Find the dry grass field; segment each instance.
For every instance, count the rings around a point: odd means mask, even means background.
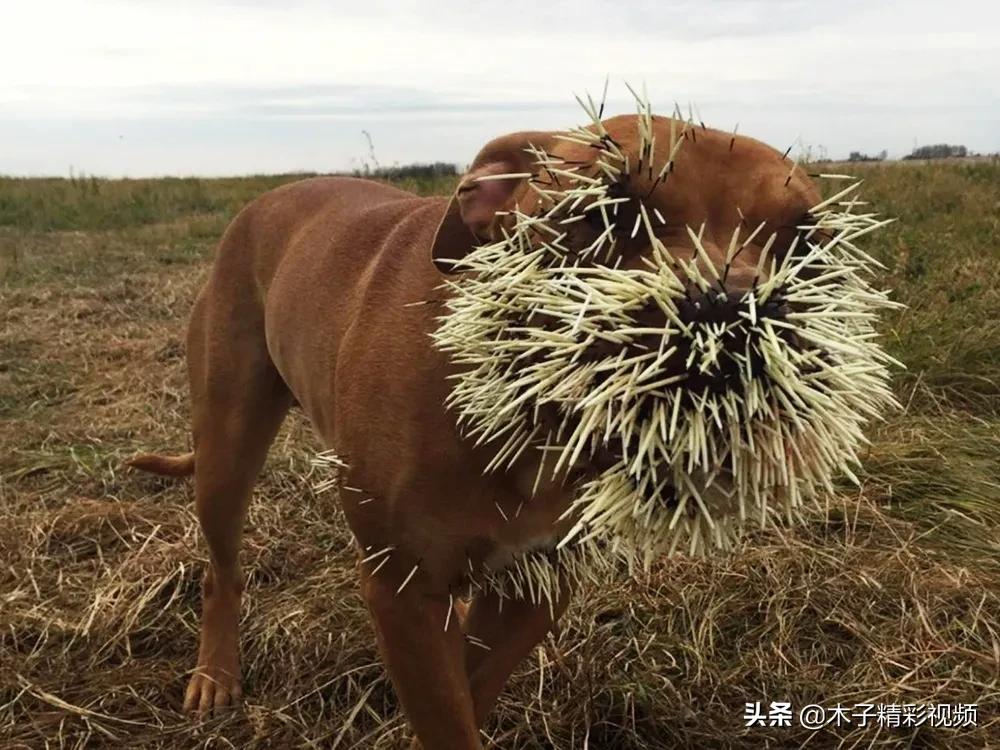
[[[247,591],[242,625],[247,702],[242,710],[196,725],[177,711],[196,645],[200,577],[206,554],[193,518],[190,485],[129,472],[122,461],[138,449],[181,450],[189,445],[183,342],[186,316],[224,226],[244,202],[291,177],[127,181],[0,179],[0,748],[404,748],[407,730],[378,656],[356,581],[354,557],[334,496],[314,493],[310,459],[320,447],[301,414],[293,413],[276,443],[254,497],[244,548]],[[904,409],[873,428],[860,488],[849,486],[796,531],[758,533],[741,553],[729,558],[663,560],[647,577],[581,593],[561,628],[520,667],[484,731],[487,745],[504,748],[565,749],[859,747],[1000,748],[1000,167],[991,163],[857,166],[866,179],[865,195],[884,213],[900,218],[869,244],[886,266],[882,280],[907,307],[884,320],[885,346],[908,366],[893,383]],[[810,705],[978,703],[978,726],[827,726],[743,726],[745,702]],[[452,185],[446,181],[410,186],[424,192],[447,192]]]

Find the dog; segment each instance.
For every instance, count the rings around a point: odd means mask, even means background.
[[[203,581],[203,605],[197,665],[184,697],[184,709],[207,714],[241,699],[238,623],[242,582],[237,553],[252,487],[283,419],[293,404],[302,407],[325,442],[345,463],[340,501],[358,547],[362,591],[374,620],[380,652],[414,734],[414,748],[479,750],[481,726],[515,667],[552,629],[571,598],[567,587],[549,607],[526,600],[503,601],[488,591],[473,598],[464,617],[455,616],[456,594],[471,569],[501,567],[521,552],[554,545],[572,521],[564,516],[581,481],[592,475],[601,457],[578,459],[557,477],[540,471],[547,458],[526,454],[505,471],[484,473],[492,448],[465,438],[446,402],[458,367],[431,342],[448,292],[441,287],[472,248],[502,237],[506,212],[538,205],[529,182],[538,172],[535,155],[542,150],[571,164],[593,160],[592,147],[554,132],[525,131],[498,137],[481,149],[451,197],[419,197],[387,184],[348,177],[312,178],[277,188],[254,200],[232,221],[220,241],[210,277],[194,303],[187,335],[187,363],[191,394],[193,452],[181,456],[139,455],[131,466],[164,475],[194,477],[196,511],[211,558]],[[688,227],[703,227],[699,241],[715,266],[722,267],[734,227],[765,225],[764,238],[774,233],[776,255],[791,247],[797,222],[821,199],[812,180],[780,153],[757,140],[657,116],[648,121],[659,143],[685,139],[665,180],[640,170],[631,188],[668,220],[664,242],[676,257],[693,260],[699,255]],[[604,131],[633,165],[643,160],[640,115],[603,119]],[[739,291],[751,285],[764,240],[754,240],[731,263],[728,284]],[[637,266],[650,252],[640,236],[625,263]]]

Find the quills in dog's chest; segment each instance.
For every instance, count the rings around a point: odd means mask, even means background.
[[[473,562],[472,556],[467,556],[468,570],[462,577],[462,586],[467,586],[470,596],[475,592],[492,593],[500,599],[519,599],[529,601],[537,606],[546,605],[552,612],[563,595],[583,584],[605,580],[616,570],[621,570],[617,560],[598,545],[580,545],[561,550],[556,548],[560,536],[554,533],[548,536],[536,538],[523,545],[494,547],[480,562]]]

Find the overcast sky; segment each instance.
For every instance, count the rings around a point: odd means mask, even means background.
[[[795,141],[836,158],[855,150],[903,155],[919,144],[957,142],[979,152],[1000,151],[1000,2],[993,0],[816,1],[812,0],[576,0],[566,3],[541,0],[425,0],[418,2],[287,0],[39,0],[5,4],[0,42],[0,174],[210,175],[353,169],[368,155],[367,130],[382,165],[439,160],[467,164],[487,139],[516,129],[558,129],[583,122],[573,92],[599,92],[610,74],[608,115],[633,110],[623,80],[646,85],[655,110],[668,115],[675,101],[694,104],[708,125],[752,135],[783,149]]]

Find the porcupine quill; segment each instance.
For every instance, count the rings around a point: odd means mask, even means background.
[[[532,449],[556,454],[555,474],[600,449],[611,450],[617,461],[583,485],[564,516],[573,526],[554,549],[526,552],[502,570],[469,569],[469,586],[554,607],[565,585],[597,580],[624,561],[630,570],[648,567],[657,556],[730,549],[747,529],[795,517],[803,504],[833,493],[833,477],[853,474],[866,423],[896,402],[889,388],[889,366],[900,366],[877,343],[874,326],[879,310],[898,305],[868,283],[876,263],[855,241],[887,223],[871,213],[855,213],[857,181],[811,209],[794,248],[779,259],[768,252],[776,236],[757,238],[764,224],[751,229],[737,206],[740,223],[727,249],[725,268],[716,268],[701,245],[701,229],[688,227],[697,262],[675,259],[653,229],[667,221],[656,208],[615,193],[622,175],[641,173],[658,183],[670,176],[694,119],[671,121],[670,143],[657,153],[648,101],[635,91],[640,147],[632,164],[601,123],[605,103],[577,97],[591,123],[562,133],[562,139],[592,147],[596,157],[589,173],[539,148],[530,147],[537,172],[519,174],[541,198],[541,208],[532,214],[511,210],[512,225],[500,241],[480,245],[454,264],[461,274],[441,285],[449,295],[433,342],[460,367],[447,402],[467,438],[496,447],[489,471],[503,471]],[[736,313],[721,322],[687,315],[685,289],[724,290],[729,263],[755,238],[763,246],[754,283],[739,299],[727,300]],[[614,232],[648,236],[652,251],[644,269],[624,269],[616,264]],[[572,257],[563,243],[567,226],[588,217],[597,215],[598,237]],[[665,320],[655,327],[639,319],[652,300]],[[620,204],[632,201],[636,207],[626,226],[618,227]],[[554,427],[534,419],[542,410],[558,416]],[[787,187],[799,164],[795,159],[784,182]],[[844,175],[820,174],[821,179],[851,179]]]

